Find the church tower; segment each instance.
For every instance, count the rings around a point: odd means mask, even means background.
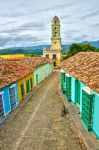
[[[51,49],[54,50],[60,50],[61,52],[62,47],[61,49],[61,44],[60,31],[60,22],[58,17],[56,16],[55,16],[52,21],[52,23],[51,27],[52,31],[51,44]]]
[[[54,66],[60,66],[61,57],[61,53],[62,49],[61,44],[60,29],[60,21],[58,17],[56,16],[54,16],[53,20],[52,18],[51,31],[52,35],[51,36],[51,47],[47,49],[44,49],[43,52],[43,57],[49,58],[54,64]]]

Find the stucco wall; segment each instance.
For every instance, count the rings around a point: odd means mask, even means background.
[[[53,64],[52,63],[48,63],[48,64],[43,65],[38,68],[34,71],[34,86],[36,86],[37,85],[36,80],[36,75],[38,75],[38,84],[45,79],[48,75],[52,73],[53,69]]]
[[[80,83],[80,115],[82,112],[82,91],[85,86],[86,88],[86,85],[81,82]]]
[[[29,86],[31,91],[30,83],[30,79],[31,77],[34,82],[34,76],[32,72],[31,74],[30,74],[18,81],[18,98],[20,102],[22,99],[21,86],[22,83],[24,85],[24,89],[25,95],[27,94],[26,91],[26,80],[29,80]]]
[[[93,120],[92,129],[96,136],[96,138],[98,138],[99,140],[99,94],[94,91],[93,91],[95,96],[94,99],[93,116],[92,114],[93,118]],[[77,79],[71,76],[71,85],[72,83],[71,90],[71,95],[72,103],[76,104],[75,91],[76,90],[75,87],[75,80]],[[80,117],[82,114],[82,90],[86,87],[87,87],[85,84],[80,81],[79,80],[80,84]],[[64,71],[67,75],[68,73],[67,72],[62,69],[61,68],[61,73],[64,73]]]
[[[18,87],[17,83],[13,83],[13,84],[10,85],[5,87],[1,89],[0,88],[0,92],[3,92],[3,99],[4,113],[5,117],[11,110],[10,100],[9,93],[9,87],[13,85],[14,84],[17,85],[15,87],[16,103],[16,107],[18,104]]]
[[[98,95],[95,91],[94,105],[94,109],[93,118],[93,130],[95,133],[98,139],[99,137],[99,93]]]
[[[73,103],[75,104],[76,103],[75,96],[75,78],[73,76],[71,80],[71,86],[72,84],[71,89],[71,98]]]

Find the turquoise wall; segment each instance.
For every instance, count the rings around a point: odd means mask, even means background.
[[[44,65],[43,65],[38,68],[34,71],[34,86],[36,86],[37,85],[36,80],[36,76],[38,76],[38,84],[42,81],[47,77],[49,77],[47,76],[53,72],[53,63],[49,63]]]
[[[71,87],[71,98],[73,103],[75,104],[76,103],[75,96],[75,79],[76,78],[72,77],[71,82],[72,86]]]
[[[81,85],[80,90],[80,115],[82,112],[82,89],[87,86],[81,82],[80,83],[80,87]]]
[[[94,109],[93,118],[93,130],[96,135],[97,138],[99,138],[99,93],[98,95],[95,91],[94,105]]]
[[[71,86],[72,84],[71,89],[71,99],[74,104],[76,103],[75,98],[75,78],[71,76]],[[65,76],[70,74],[67,73],[67,72],[62,69],[61,68],[61,73],[65,73]],[[64,83],[62,83],[65,90],[66,88],[66,82]],[[66,78],[67,77],[65,77],[65,78]]]
[[[73,103],[76,104],[76,100],[75,91],[76,90],[75,87],[75,82],[76,78],[74,78],[74,77],[70,75],[71,77],[71,86],[72,84],[71,89],[71,98]],[[84,85],[81,81],[80,84],[80,113],[82,110],[82,89],[87,85]],[[62,70],[62,72],[64,72],[69,75],[66,71]],[[64,86],[66,86],[65,83]]]
[[[72,101],[75,105],[76,103],[77,99],[76,101],[75,89],[76,91],[75,86],[75,80],[77,79],[71,76],[72,80],[70,81],[72,81],[71,94]],[[85,85],[81,82],[80,83],[80,108],[79,106],[80,110],[80,115],[82,111],[82,89],[87,86]]]
[[[4,112],[4,116],[6,116],[11,110],[10,100],[9,93],[9,87],[13,85],[14,84],[17,85],[15,86],[16,100],[16,105],[18,105],[18,88],[17,83],[14,83],[13,84],[9,84],[11,85],[5,87],[1,89],[0,88],[0,92],[4,93],[3,94],[3,100]]]
[[[62,82],[61,87],[64,94],[65,94],[66,90],[66,72],[62,70],[61,79]]]
[[[95,96],[94,101],[93,117],[93,120],[92,129],[96,136],[96,138],[98,138],[99,140],[99,94],[94,91]],[[75,93],[75,80],[77,79],[71,76],[71,85],[72,83],[71,90],[71,95],[72,103],[75,104],[76,104]],[[85,86],[86,88],[86,85],[80,81],[80,107],[79,105],[80,111],[80,117],[82,114],[82,91]],[[64,71],[67,75],[68,73],[67,72],[61,69],[61,70],[64,74]]]

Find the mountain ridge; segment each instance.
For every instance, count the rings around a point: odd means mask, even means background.
[[[46,45],[48,44],[44,45],[39,45],[31,46],[33,45],[27,46],[13,47],[8,48],[6,49],[2,49],[0,50],[0,54],[18,54],[22,53],[26,54],[29,53],[42,55],[43,53],[43,48],[50,48],[50,45]],[[99,40],[95,41],[84,41],[78,44],[89,44],[96,47],[97,48],[99,48]],[[62,52],[64,53],[69,51],[69,49],[70,45],[62,45]]]

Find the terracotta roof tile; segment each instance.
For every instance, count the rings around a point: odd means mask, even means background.
[[[49,62],[50,62],[49,59],[41,57],[26,57],[21,59],[20,58],[19,62],[24,65],[29,65],[31,67],[35,68],[35,69],[40,66]]]
[[[27,67],[21,64],[19,64],[16,62],[11,61],[4,59],[6,60],[0,59],[0,88],[1,88],[8,85],[8,84],[12,84],[11,83],[16,81],[22,78],[32,72],[33,72],[33,68],[29,67],[29,66]]]
[[[99,53],[97,52],[81,52],[77,54],[70,58],[69,58],[61,63],[62,68],[70,74],[76,78],[77,78],[85,84],[91,88],[99,93]]]
[[[38,67],[41,65],[45,64],[49,62],[49,60],[45,58],[37,58],[25,57],[27,58],[14,59],[16,60],[10,59],[11,60],[0,58],[0,88],[1,88],[10,84],[22,78],[31,73]]]

